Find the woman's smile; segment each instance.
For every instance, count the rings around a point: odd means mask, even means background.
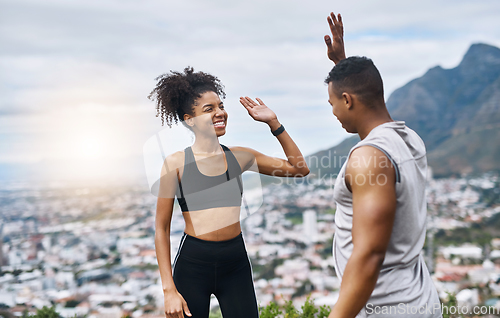
[[[223,120],[220,120],[213,122],[213,126],[216,128],[225,128],[226,126],[225,121]]]

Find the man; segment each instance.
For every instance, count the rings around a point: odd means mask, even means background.
[[[393,121],[385,105],[382,78],[371,60],[365,57],[355,57],[345,58],[343,39],[343,26],[340,14],[336,17],[332,12],[328,20],[333,37],[325,36],[328,57],[336,64],[327,77],[329,100],[334,114],[347,132],[359,134],[361,141],[352,148],[337,178],[334,189],[334,198],[337,208],[335,218],[335,233],[333,245],[333,254],[336,272],[341,281],[339,298],[331,313],[329,318],[376,317],[441,317],[440,301],[421,253],[426,233],[426,203],[425,192],[427,164],[425,146],[421,138],[402,121]]]

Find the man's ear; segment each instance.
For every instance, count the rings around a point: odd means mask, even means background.
[[[345,92],[343,93],[342,94],[342,99],[347,109],[351,109],[353,106],[353,98],[350,93]]]
[[[191,127],[195,126],[194,125],[194,118],[193,116],[188,114],[184,114],[184,122]]]

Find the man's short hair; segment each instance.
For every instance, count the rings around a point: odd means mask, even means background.
[[[361,102],[367,106],[376,105],[384,102],[383,82],[380,74],[378,70],[375,66],[372,60],[366,57],[353,56],[342,60],[335,65],[329,73],[324,82],[328,84],[332,82],[335,94],[339,97],[345,92],[351,94],[356,95]]]

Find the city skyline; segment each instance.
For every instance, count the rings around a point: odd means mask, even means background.
[[[163,315],[163,297],[154,246],[155,211],[155,197],[140,187],[119,187],[2,188],[0,192],[0,209],[4,225],[0,233],[3,239],[2,249],[6,263],[0,268],[0,302],[8,312],[21,314],[24,309],[32,312],[45,306],[53,306],[64,317],[82,316],[119,318],[126,315],[136,318]],[[273,301],[282,304],[286,300],[292,300],[295,307],[300,309],[309,295],[317,306],[324,305],[332,306],[337,301],[340,282],[333,271],[332,242],[334,230],[335,207],[332,200],[333,192],[329,185],[318,182],[314,184],[270,185],[264,187],[264,202],[261,209],[242,222],[247,251],[252,264],[257,297],[262,307]],[[476,178],[455,178],[433,179],[429,177],[427,190],[428,210],[428,237],[424,251],[431,259],[426,260],[442,301],[446,305],[447,292],[455,293],[459,308],[482,308],[498,315],[500,308],[500,276],[499,199],[489,197],[498,188],[499,174],[488,173]],[[184,223],[180,210],[177,206],[172,218],[171,237],[171,260],[173,261],[181,240]],[[214,310],[219,307],[214,297],[211,306]]]

